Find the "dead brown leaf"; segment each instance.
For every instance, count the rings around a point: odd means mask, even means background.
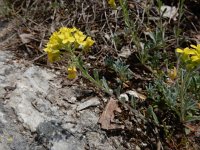
[[[113,99],[112,97],[107,104],[104,111],[103,112],[98,122],[99,123],[101,124],[101,128],[104,129],[108,130],[111,129],[122,129],[125,127],[122,125],[120,125],[116,123],[114,123],[114,117],[115,117],[114,113],[115,111],[117,112],[121,112],[121,110],[118,105],[118,101]]]
[[[26,44],[30,42],[34,37],[32,34],[23,33],[19,35],[20,38],[23,44]]]

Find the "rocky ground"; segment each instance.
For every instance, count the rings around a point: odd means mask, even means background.
[[[0,150],[43,150],[47,149],[56,150],[66,150],[101,149],[110,150],[120,148],[115,139],[109,138],[106,135],[99,127],[98,122],[100,111],[99,106],[101,102],[99,98],[92,95],[92,91],[88,90],[82,91],[78,85],[71,85],[67,80],[60,77],[60,73],[33,65],[31,62],[23,59],[16,58],[12,51],[0,50],[0,128]],[[10,34],[9,24],[2,21],[1,20],[0,25],[1,30],[0,35],[0,45],[2,49],[8,39],[13,38]]]
[[[41,150],[45,149],[62,150],[70,149],[68,150],[97,149],[116,149],[111,142],[99,128],[97,123],[98,121],[98,117],[100,100],[96,97],[89,97],[81,99],[84,93],[76,86],[67,87],[62,85],[62,81],[59,77],[59,72],[55,73],[47,69],[32,65],[30,63],[23,60],[16,60],[10,51],[0,51],[0,131],[0,150],[8,150],[12,149],[19,150],[34,149]],[[89,95],[90,91],[85,91]]]

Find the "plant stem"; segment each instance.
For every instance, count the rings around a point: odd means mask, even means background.
[[[180,91],[180,105],[181,103],[180,110],[181,108],[180,113],[181,113],[180,116],[180,121],[183,122],[185,121],[186,111],[185,106],[185,102],[186,98],[185,95],[187,91],[187,83],[189,82],[189,78],[191,74],[190,72],[186,72],[185,75],[182,69],[181,72],[181,82],[180,86],[181,84]]]

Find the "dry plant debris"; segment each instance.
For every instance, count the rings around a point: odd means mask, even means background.
[[[101,124],[101,128],[104,129],[108,130],[117,129],[123,129],[124,127],[124,125],[120,125],[116,123],[114,119],[115,117],[115,112],[120,112],[118,113],[122,112],[118,104],[118,101],[112,98],[111,97],[107,104],[103,112],[100,117],[98,122]]]

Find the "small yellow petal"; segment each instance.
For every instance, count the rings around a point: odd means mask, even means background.
[[[191,59],[193,62],[198,61],[200,61],[200,56],[192,56]]]
[[[58,36],[60,39],[64,39],[65,38],[64,34],[60,34]]]
[[[200,51],[200,44],[197,45],[197,50]]]
[[[179,48],[177,48],[176,51],[178,53],[183,53],[183,50]]]
[[[45,50],[43,51],[48,52],[52,50],[48,47],[47,47],[43,49]]]
[[[91,47],[94,43],[94,41],[90,38],[92,37],[88,37],[82,44],[84,49],[87,49]]]
[[[184,53],[188,55],[193,54],[195,54],[195,50],[191,49],[189,49],[188,47],[184,49]]]
[[[73,32],[78,31],[79,30],[75,27],[71,28],[70,29],[71,34]]]
[[[77,72],[76,67],[72,66],[74,67],[69,67],[67,70],[68,74],[67,78],[68,76],[68,79],[75,79],[77,76]]]
[[[198,47],[194,45],[189,45],[193,48],[196,49]]]
[[[200,54],[200,44],[197,44],[197,46],[193,45],[189,45],[196,50],[196,52]]]

